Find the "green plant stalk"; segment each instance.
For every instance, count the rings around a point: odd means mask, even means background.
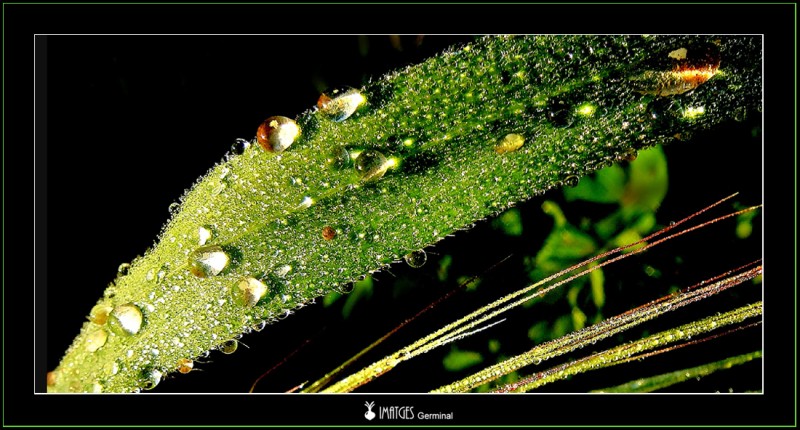
[[[720,370],[728,369],[734,366],[747,363],[762,357],[762,351],[757,351],[749,353],[735,356],[714,362],[694,367],[645,378],[641,378],[624,384],[599,390],[591,391],[599,393],[647,393],[655,391],[683,382],[693,379],[698,379],[716,372]]]
[[[531,382],[520,384],[513,384],[507,388],[514,392],[526,392],[537,388],[543,385],[591,370],[606,367],[626,361],[632,355],[637,354],[687,339],[699,335],[761,315],[762,311],[762,302],[758,302],[721,314],[712,316],[671,329],[663,331],[639,340],[628,343],[571,363],[558,368],[552,372],[542,372],[541,377],[534,378]]]
[[[176,371],[180,359],[195,358],[264,321],[273,321],[358,278],[378,270],[514,204],[635,154],[635,150],[670,141],[761,108],[760,41],[757,37],[637,37],[541,36],[537,37],[488,37],[387,76],[360,89],[367,101],[351,118],[339,123],[313,109],[296,117],[303,134],[287,151],[279,154],[263,151],[256,145],[212,168],[182,197],[180,208],[160,232],[158,244],[131,263],[130,271],[111,284],[97,304],[110,307],[133,304],[143,312],[142,328],[132,336],[117,335],[105,325],[87,321],[55,371],[48,378],[48,392],[130,392],[156,385],[163,374]],[[656,85],[651,78],[662,73],[658,61],[676,49],[699,43],[718,44],[723,62],[718,74],[694,91],[673,98],[645,94]],[[199,246],[198,228],[204,226],[213,233],[208,243],[222,246],[232,264],[218,275],[200,279],[189,272],[188,255]],[[344,157],[331,165],[331,154],[344,147],[353,155],[368,148],[385,153],[393,167],[378,181],[365,181]],[[267,285],[267,294],[253,307],[242,306],[231,300],[231,293],[243,278],[258,278]],[[496,146],[512,132],[525,138],[521,148],[508,152]],[[323,240],[320,231],[328,225],[338,233],[333,240]]]
[[[705,287],[685,291],[677,295],[664,297],[632,310],[571,333],[549,342],[540,344],[526,352],[485,368],[462,379],[432,391],[433,393],[466,392],[478,386],[495,380],[501,376],[510,373],[526,366],[559,356],[607,338],[674,310],[722,291],[757,276],[762,270],[760,266],[746,272],[729,277]]]

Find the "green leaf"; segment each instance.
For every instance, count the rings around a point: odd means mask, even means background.
[[[597,309],[602,309],[605,303],[604,280],[604,274],[602,268],[597,268],[589,273],[589,278],[591,287],[592,297],[594,303]]]
[[[131,270],[117,278],[98,302],[98,307],[131,317],[134,306],[141,313],[133,333],[111,332],[100,349],[87,342],[100,330],[109,330],[104,318],[87,322],[55,371],[57,381],[48,392],[87,391],[130,392],[157,384],[161,376],[177,370],[180,360],[197,357],[266,321],[273,322],[312,301],[424,248],[477,221],[495,215],[515,204],[592,172],[636,150],[670,141],[675,131],[648,120],[644,109],[655,98],[641,78],[643,71],[659,74],[652,62],[689,40],[708,41],[708,36],[633,38],[622,36],[488,37],[381,78],[350,94],[357,105],[352,116],[344,120],[340,102],[331,104],[337,109],[307,110],[294,118],[302,133],[284,152],[269,152],[257,144],[213,167],[181,199],[180,208],[163,228],[156,245],[131,263]],[[703,130],[728,119],[735,108],[754,109],[760,104],[760,46],[754,37],[720,37],[724,52],[737,52],[735,57],[726,58],[726,72],[693,92],[681,95],[684,101],[707,106],[704,114],[690,121],[674,118],[677,131]],[[581,258],[596,246],[573,227],[565,227],[551,240],[571,247],[565,251],[548,250],[553,258]],[[563,67],[559,53],[579,47],[587,54],[579,67]],[[703,88],[724,82],[730,97],[721,98]],[[638,176],[658,179],[650,167]],[[642,186],[626,190],[626,196],[646,191]],[[351,311],[358,299],[349,297],[345,307]],[[264,123],[269,124],[292,124],[290,118]],[[438,275],[447,278],[446,264]]]
[[[347,300],[342,309],[342,315],[345,319],[349,318],[354,308],[360,301],[367,300],[372,297],[373,291],[373,281],[372,277],[366,277],[365,279],[354,283],[353,291],[347,296]]]
[[[479,364],[483,361],[483,357],[479,352],[460,350],[454,347],[443,360],[443,365],[446,370],[453,372],[460,371]]]
[[[666,158],[661,147],[654,147],[640,152],[635,160],[631,163],[629,173],[630,177],[626,187],[624,196],[622,200],[623,205],[642,210],[653,211],[659,207],[667,192],[668,184],[668,178]]]
[[[563,189],[564,194],[567,201],[581,200],[598,203],[615,203],[619,202],[623,195],[625,182],[626,181],[624,169],[618,165],[614,165],[597,171],[593,176],[587,176],[582,179],[576,187]]]
[[[503,231],[507,236],[521,236],[523,232],[522,219],[519,210],[515,208],[512,208],[502,213],[499,217],[492,221],[492,226]]]

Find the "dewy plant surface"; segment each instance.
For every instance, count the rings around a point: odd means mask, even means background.
[[[59,365],[48,377],[48,392],[130,392],[154,387],[166,374],[186,369],[188,361],[212,349],[233,353],[237,346],[237,336],[287,315],[294,309],[445,238],[449,234],[552,188],[575,184],[580,177],[653,146],[761,109],[761,39],[754,36],[636,36],[502,36],[484,38],[376,80],[363,88],[339,90],[322,96],[315,107],[293,118],[277,116],[266,119],[252,140],[241,141],[226,162],[216,165],[185,194],[151,250],[120,269],[119,276],[89,313],[90,317]]]

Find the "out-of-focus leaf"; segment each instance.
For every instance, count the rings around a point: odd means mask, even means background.
[[[617,203],[623,197],[625,182],[625,173],[622,167],[618,165],[614,165],[607,168],[597,171],[595,175],[584,177],[575,188],[564,188],[563,192],[567,201],[582,200],[598,203]]]
[[[507,236],[522,236],[523,230],[522,219],[518,208],[511,208],[492,221],[492,225],[494,228],[502,230]]]
[[[480,363],[483,361],[483,357],[479,352],[462,350],[454,347],[443,360],[443,365],[445,369],[452,372],[456,372],[471,367]]]

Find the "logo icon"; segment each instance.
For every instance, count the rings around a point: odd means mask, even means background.
[[[368,410],[364,415],[367,420],[371,420],[375,418],[376,415],[372,410],[375,404],[374,400],[373,402],[366,402],[365,405],[366,406]]]

